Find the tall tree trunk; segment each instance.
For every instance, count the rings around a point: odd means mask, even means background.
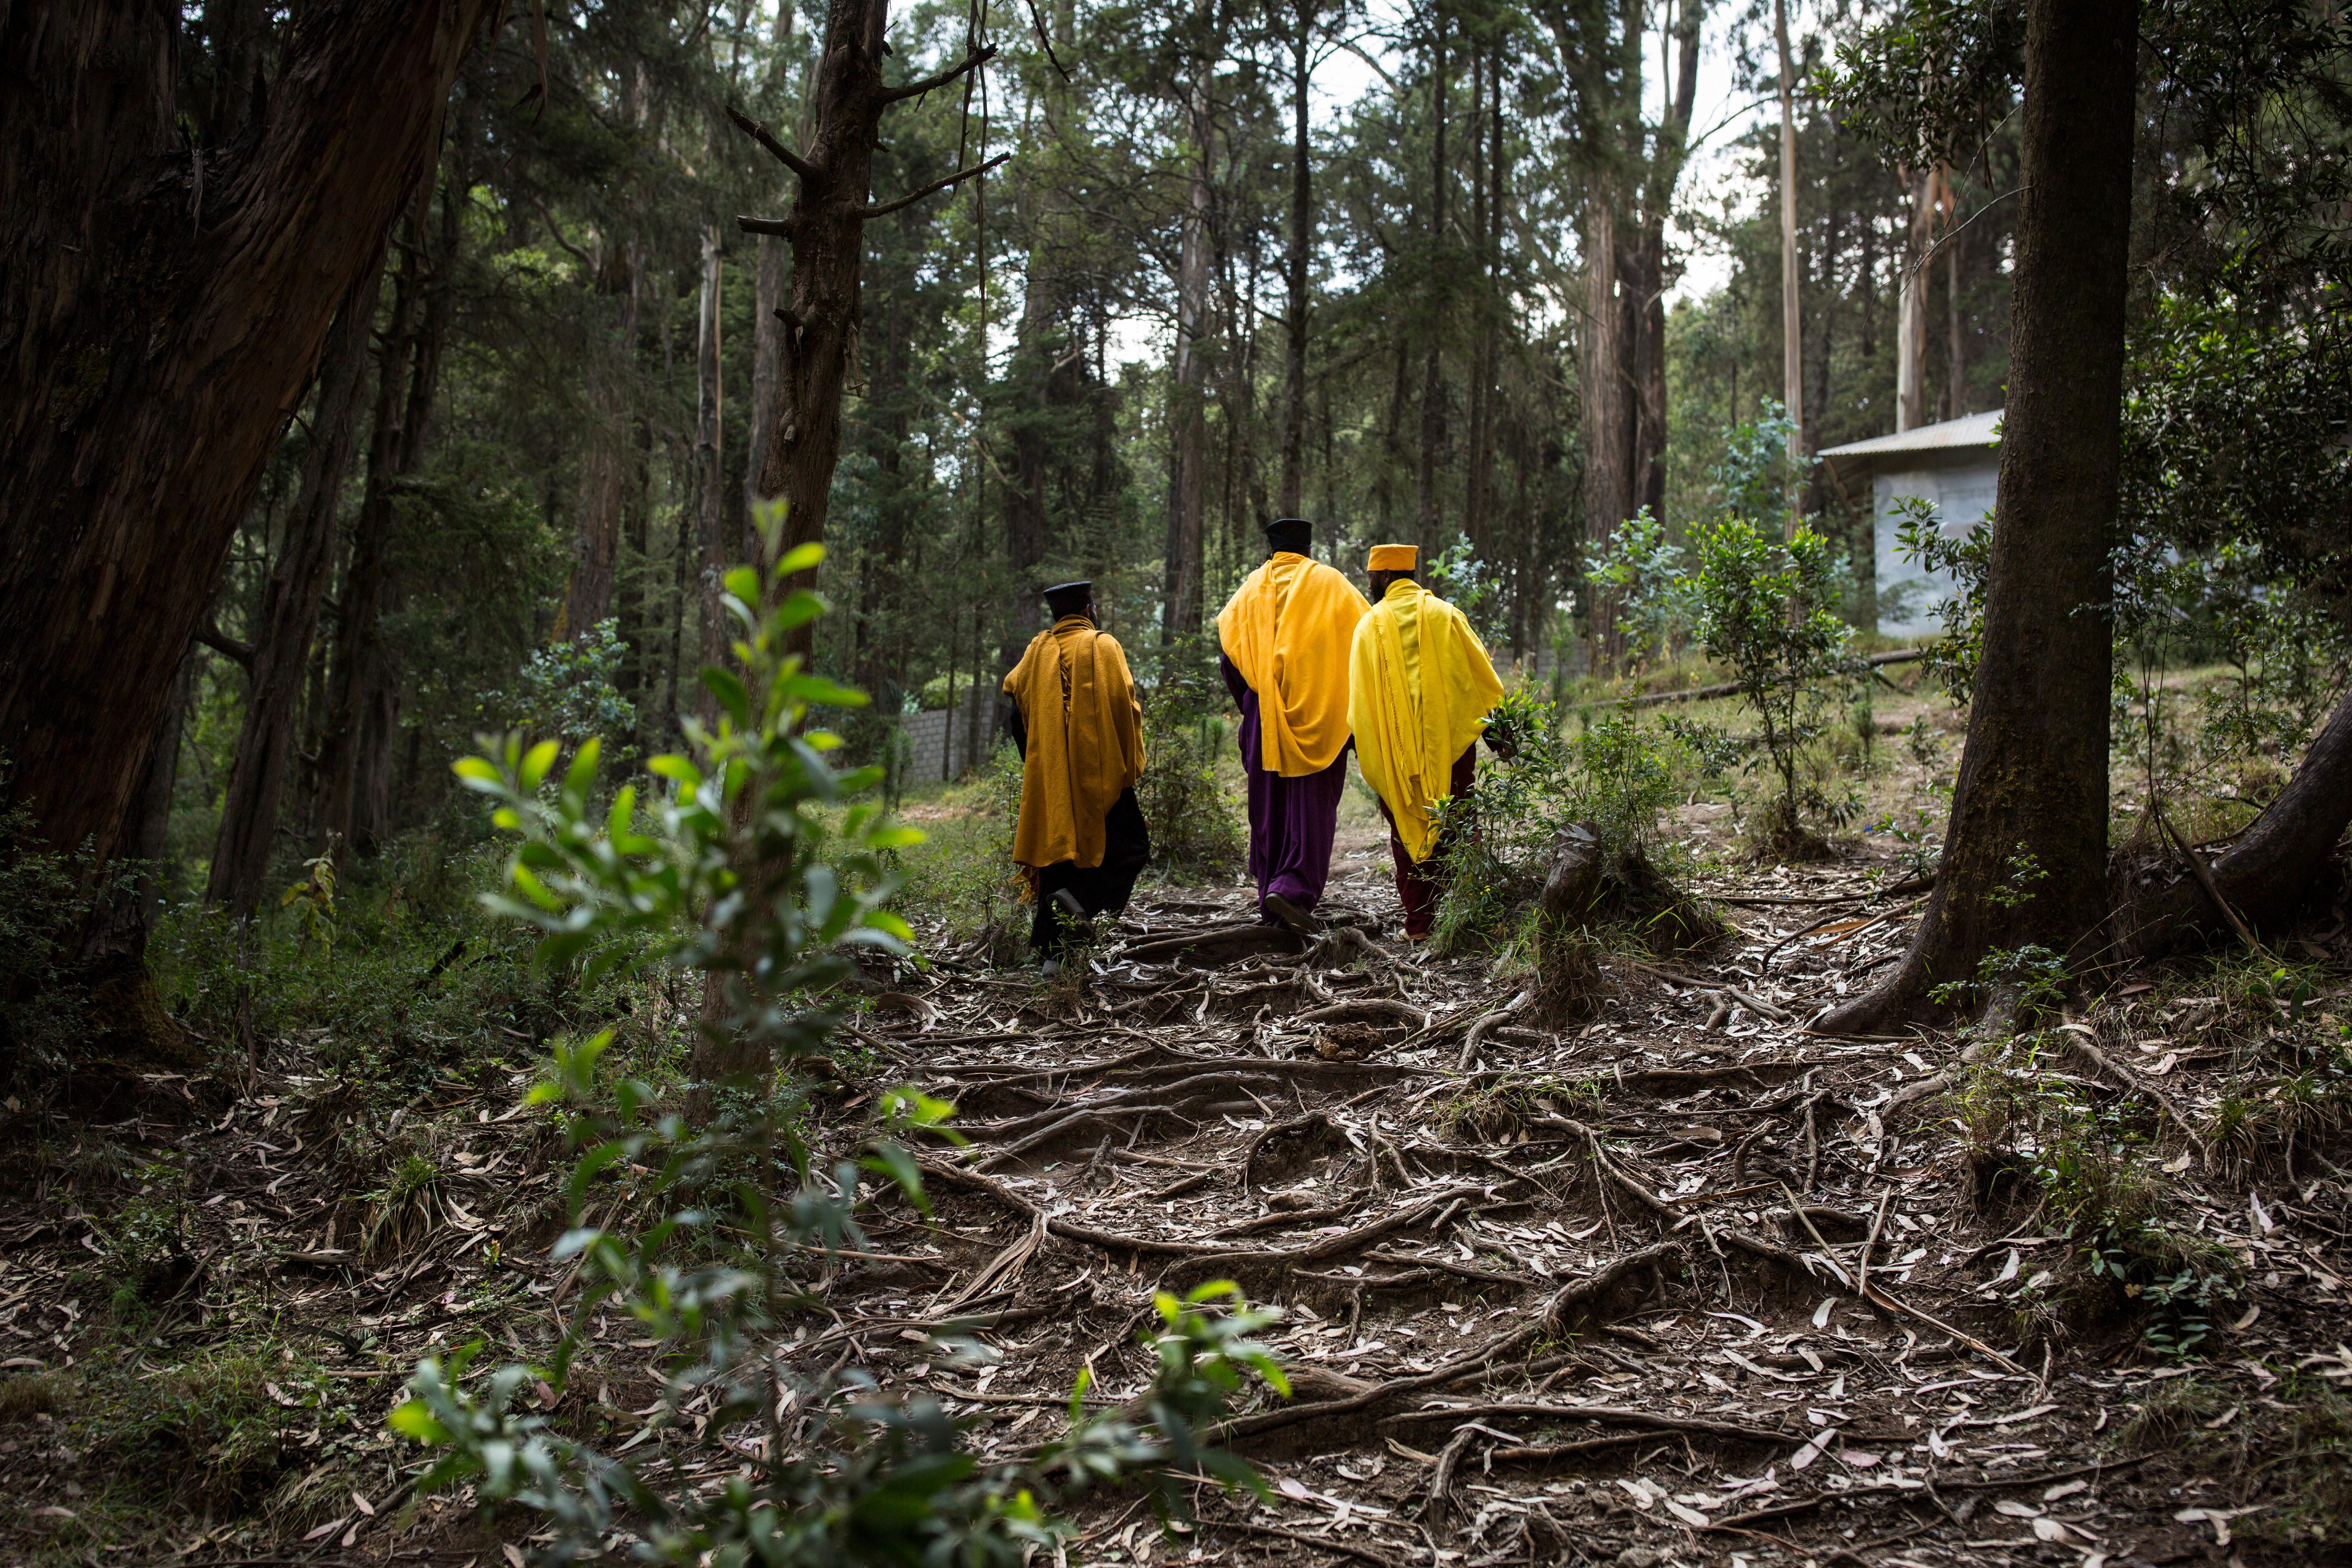
[[[1966,415],[1968,402],[1964,322],[1961,306],[1961,242],[1953,226],[1955,205],[1948,165],[1940,170],[1947,268],[1947,325],[1948,406],[1948,418],[1958,418]]]
[[[1619,291],[1616,196],[1613,182],[1603,174],[1587,194],[1584,229],[1585,308],[1579,370],[1584,456],[1584,534],[1588,562],[1631,514],[1627,407]],[[1591,641],[1595,674],[1612,663],[1617,605],[1612,591],[1589,584],[1588,634]]]
[[[370,263],[425,162],[436,113],[489,0],[315,0],[301,8],[283,47],[265,121],[234,147],[192,153],[177,139],[173,64],[178,10],[137,0],[22,0],[0,22],[0,339],[12,344],[0,388],[0,746],[14,761],[13,794],[34,806],[53,842],[90,845],[101,860],[120,849],[161,723],[169,684],[155,676],[181,658],[280,433],[312,378],[334,311]]]
[[[349,565],[338,605],[337,642],[328,722],[320,751],[320,831],[322,849],[334,845],[372,854],[389,825],[391,751],[397,727],[398,682],[383,633],[383,617],[400,603],[392,554],[398,526],[394,490],[421,468],[450,315],[452,269],[459,230],[457,190],[444,191],[437,243],[422,216],[436,187],[430,176],[420,193],[420,216],[404,261],[383,358],[366,491],[354,528]]]
[[[241,920],[254,913],[265,889],[287,779],[300,739],[299,710],[333,558],[345,479],[359,426],[360,396],[383,275],[381,253],[341,305],[321,361],[299,498],[286,525],[285,540],[266,587],[249,672],[245,710],[208,874],[206,897]]]
[[[700,255],[697,365],[698,411],[693,462],[699,593],[699,664],[708,666],[724,663],[731,633],[721,603],[723,574],[734,563],[730,558],[723,461],[723,409],[721,323],[723,267],[719,231],[713,226],[703,233]],[[698,697],[698,709],[705,724],[715,724],[718,715],[716,699],[704,688]]]
[[[756,489],[761,500],[782,499],[787,507],[782,550],[824,540],[828,498],[842,437],[841,405],[860,323],[865,224],[929,193],[928,189],[880,205],[870,204],[871,171],[882,116],[890,106],[945,85],[994,54],[978,49],[947,72],[892,88],[882,79],[888,0],[836,0],[828,7],[814,90],[803,103],[810,130],[800,153],[785,147],[762,126],[738,112],[733,119],[795,175],[794,199],[784,219],[738,218],[745,233],[779,235],[793,247],[792,297],[780,342],[778,395]],[[732,1079],[764,1088],[771,1063],[765,1043],[721,1028],[709,986],[690,1068],[698,1086],[689,1096],[688,1113],[701,1121],[712,1113],[711,1086]],[[709,356],[717,357],[716,237],[706,245]],[[796,652],[814,648],[813,626],[804,625],[793,637]],[[706,589],[706,621],[715,620],[715,583]],[[929,190],[984,172],[984,165],[953,174]]]
[[[1439,471],[1446,436],[1445,392],[1443,377],[1443,324],[1449,301],[1443,259],[1446,245],[1448,83],[1447,76],[1448,17],[1443,0],[1439,0],[1433,21],[1431,100],[1433,123],[1431,157],[1432,190],[1425,269],[1428,296],[1419,325],[1426,339],[1422,393],[1418,502],[1418,538],[1425,557],[1444,547],[1440,535]]]
[[[2081,963],[2105,917],[2112,577],[2109,560],[2117,510],[2121,387],[2130,219],[2137,5],[2131,0],[2032,0],[2029,6],[2011,375],[1979,663],[1939,877],[1906,959],[1885,986],[1833,1012],[1823,1028],[1865,1030],[1911,1007],[1936,984],[1972,979],[1986,952],[2036,944]]]
[[[1018,661],[1039,626],[1044,584],[1037,575],[1046,552],[1047,425],[1052,416],[1051,385],[1060,346],[1055,328],[1060,303],[1048,237],[1030,248],[1022,315],[1017,330],[1011,376],[1016,410],[1011,421],[1013,469],[1004,500],[1005,550],[1009,590],[1001,622],[999,661],[1008,672]],[[1041,202],[1044,196],[1033,191],[1029,199]]]
[[[1675,9],[1673,73],[1650,160],[1643,174],[1640,230],[1623,286],[1637,292],[1632,303],[1633,330],[1623,348],[1633,374],[1633,413],[1627,512],[1647,507],[1654,518],[1664,518],[1665,451],[1668,437],[1665,328],[1665,230],[1679,177],[1687,162],[1689,131],[1696,96],[1705,0],[1681,0]]]
[[[1783,349],[1783,402],[1786,416],[1796,426],[1791,444],[1795,452],[1806,450],[1803,408],[1802,343],[1801,297],[1801,269],[1797,240],[1796,203],[1797,195],[1794,116],[1794,67],[1789,37],[1786,0],[1774,0],[1775,37],[1780,76],[1780,202]],[[1792,532],[1799,518],[1792,487],[1789,527]]]
[[[1933,237],[1933,171],[1929,170],[1905,178],[1914,193],[1909,245],[1899,263],[1898,288],[1896,431],[1907,431],[1928,423],[1927,380],[1927,268]]]
[[[757,489],[761,499],[782,499],[788,510],[781,549],[824,541],[831,485],[842,438],[841,407],[858,330],[866,221],[985,168],[961,171],[928,189],[881,205],[869,204],[872,164],[882,117],[890,106],[947,84],[995,53],[992,46],[933,78],[889,88],[883,79],[888,0],[837,0],[828,7],[814,88],[804,107],[810,130],[804,151],[795,154],[745,116],[736,123],[756,137],[796,175],[792,209],[783,219],[738,218],[744,232],[778,235],[793,247],[791,298],[779,346],[779,391]],[[804,654],[813,647],[813,624],[795,631],[793,645]]]
[[[1302,503],[1306,410],[1310,267],[1313,229],[1309,121],[1310,58],[1318,0],[1297,0],[1295,9],[1296,32],[1291,39],[1293,142],[1289,237],[1285,266],[1286,290],[1285,384],[1277,514],[1297,516]]]
[[[588,416],[581,453],[581,477],[573,563],[552,636],[554,642],[587,637],[613,613],[620,558],[622,529],[632,464],[629,451],[630,389],[643,285],[638,268],[638,245],[634,239],[617,239],[603,270],[598,294],[618,300],[614,332],[595,334],[586,368]]]
[[[1204,47],[1191,87],[1188,107],[1193,145],[1181,234],[1177,285],[1178,307],[1172,370],[1171,497],[1164,565],[1165,599],[1161,636],[1167,643],[1199,632],[1202,623],[1207,463],[1206,398],[1213,256],[1210,229],[1213,124],[1208,89],[1216,51]]]
[[[1472,39],[1471,95],[1467,126],[1472,164],[1472,249],[1476,282],[1472,298],[1473,330],[1469,370],[1465,389],[1467,459],[1464,476],[1462,530],[1478,556],[1486,559],[1486,526],[1485,502],[1488,489],[1484,467],[1488,443],[1489,355],[1493,342],[1492,258],[1487,243],[1490,180],[1486,133],[1486,99],[1491,52],[1481,40]]]
[[[197,652],[192,647],[178,660],[174,675],[167,683],[163,717],[136,797],[131,828],[121,852],[136,868],[107,889],[82,936],[82,979],[104,1031],[97,1051],[194,1070],[204,1065],[204,1056],[171,1015],[144,960],[159,902],[170,893],[169,831],[186,710],[192,696]]]
[[[754,513],[763,496],[760,487],[777,410],[783,324],[776,313],[784,298],[785,245],[776,235],[756,236],[751,403],[748,423],[744,505],[747,516]],[[783,75],[792,38],[794,5],[787,1],[777,5],[770,47],[771,68],[767,84],[772,102],[781,102],[784,89]]]

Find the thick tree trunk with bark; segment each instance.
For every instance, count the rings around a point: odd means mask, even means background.
[[[754,136],[797,177],[790,213],[783,219],[738,218],[745,233],[779,235],[790,244],[793,260],[791,292],[779,349],[778,395],[756,489],[762,499],[782,499],[788,510],[781,548],[824,541],[830,488],[842,441],[841,406],[858,331],[866,222],[992,166],[960,171],[928,188],[877,205],[869,202],[873,157],[883,115],[890,106],[946,85],[995,53],[986,48],[932,78],[891,87],[882,79],[888,0],[835,0],[829,9],[807,121],[811,128],[806,148],[795,153],[747,116],[735,115],[737,125]],[[803,650],[813,646],[813,632],[804,626],[795,636]]]
[[[423,217],[435,188],[428,176],[402,268],[382,356],[367,486],[353,530],[350,559],[338,605],[335,663],[331,679],[329,715],[320,747],[318,833],[321,851],[338,847],[371,854],[389,826],[391,750],[397,731],[399,686],[382,623],[401,602],[393,560],[398,521],[394,491],[422,466],[451,310],[450,269],[459,235],[457,191],[444,191],[437,240]]]
[[[1786,416],[1796,427],[1792,449],[1804,451],[1801,258],[1797,241],[1795,131],[1794,126],[1794,67],[1789,36],[1786,0],[1774,0],[1775,37],[1780,78],[1780,211],[1783,348],[1783,402]],[[1793,503],[1788,525],[1792,533],[1800,517]]]
[[[310,381],[336,309],[373,258],[425,162],[437,110],[489,0],[319,0],[297,9],[262,122],[232,148],[188,149],[174,128],[173,58],[177,9],[134,0],[26,1],[0,23],[0,335],[11,347],[0,390],[0,747],[13,758],[15,795],[32,805],[53,842],[92,845],[101,859],[121,849],[164,710],[166,679],[196,628],[219,567],[280,433]]]
[[[693,464],[699,595],[699,664],[706,666],[723,664],[733,631],[721,604],[723,574],[736,563],[730,559],[722,447],[723,432],[721,323],[723,268],[719,231],[714,227],[704,232],[701,246],[697,363],[698,411]],[[704,724],[715,724],[718,715],[717,699],[705,689],[698,689],[698,710]]]
[[[1834,1011],[1824,1029],[1864,1030],[1908,1010],[1939,984],[1972,979],[1985,952],[2035,943],[2080,963],[2105,919],[2111,647],[2109,554],[2117,510],[2121,391],[2130,211],[2137,7],[2132,0],[2034,0],[2029,11],[2022,137],[2024,193],[2018,223],[2011,380],[1990,555],[1981,655],[1939,876],[1908,956],[1885,987]]]
[[[1584,230],[1585,310],[1579,367],[1584,453],[1584,532],[1588,560],[1632,513],[1627,393],[1619,293],[1617,220],[1613,184],[1602,179],[1588,195]],[[1615,645],[1615,596],[1601,588],[1591,588],[1588,623],[1596,673],[1612,660]]]
[[[2297,911],[2300,904],[2331,860],[2352,816],[2352,694],[2347,694],[2312,742],[2293,780],[2210,870],[2216,890],[2256,932],[2279,931]],[[2127,959],[2151,957],[2234,936],[2230,921],[2193,876],[2186,876],[2153,897],[2135,900],[2130,887],[2115,888],[2112,901],[2124,910],[2117,945]]]
[[[643,289],[640,246],[634,238],[616,237],[599,280],[599,303],[615,300],[614,330],[592,344],[587,369],[587,427],[581,444],[581,478],[572,566],[552,638],[557,642],[585,637],[613,614],[620,560],[623,518],[633,463],[628,447],[633,363]]]
[[[345,479],[356,440],[370,334],[375,322],[383,268],[381,252],[341,307],[320,366],[299,493],[264,595],[247,680],[246,706],[208,874],[206,898],[241,919],[251,916],[263,897],[286,784],[300,741],[299,712],[326,589],[331,576]]]
[[[870,203],[871,167],[882,117],[890,106],[945,86],[994,55],[993,47],[977,50],[946,72],[891,88],[882,79],[888,0],[837,0],[829,7],[803,151],[789,149],[756,121],[732,110],[735,122],[794,174],[797,187],[785,218],[739,217],[744,232],[782,237],[793,251],[792,297],[780,340],[776,405],[756,486],[760,497],[786,502],[782,551],[824,538],[827,500],[842,437],[841,405],[860,324],[865,223],[984,171],[993,163],[959,171],[929,187],[878,205]],[[766,1047],[718,1027],[708,990],[691,1069],[700,1087],[689,1099],[689,1114],[707,1118],[713,1107],[708,1086],[730,1079],[763,1080],[770,1066]],[[794,637],[803,654],[813,647],[813,631],[804,626]],[[716,321],[706,337],[715,353]]]
[[[1418,538],[1424,559],[1445,547],[1440,536],[1439,475],[1446,437],[1446,414],[1442,351],[1443,328],[1450,302],[1444,282],[1433,274],[1424,284],[1430,294],[1422,312],[1421,330],[1426,338],[1421,402],[1421,444],[1418,476]],[[1426,244],[1429,265],[1433,268],[1446,250],[1448,82],[1447,72],[1447,16],[1442,5],[1437,9],[1433,34],[1431,193],[1431,217]]]

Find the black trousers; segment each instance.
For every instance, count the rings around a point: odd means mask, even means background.
[[[1105,858],[1098,867],[1080,868],[1068,860],[1042,868],[1038,875],[1036,909],[1033,923],[1032,947],[1044,954],[1058,952],[1068,941],[1067,918],[1052,900],[1056,890],[1068,889],[1090,916],[1124,910],[1138,877],[1150,858],[1150,833],[1132,788],[1124,791],[1105,816]]]

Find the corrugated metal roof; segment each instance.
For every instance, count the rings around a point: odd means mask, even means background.
[[[1995,410],[1918,427],[1906,432],[1847,444],[1820,451],[1817,456],[1823,458],[1864,458],[1906,453],[1997,446],[2003,410]]]

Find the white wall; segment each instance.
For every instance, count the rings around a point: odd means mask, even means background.
[[[1939,531],[1948,538],[1964,538],[1971,523],[1990,517],[1995,502],[1999,468],[1998,449],[1988,449],[1980,459],[1968,464],[1876,475],[1874,484],[1874,567],[1880,608],[1878,631],[1896,637],[1930,635],[1942,629],[1934,609],[1950,597],[1956,586],[1945,573],[1928,573],[1899,555],[1900,500],[1916,497],[1933,505]],[[1898,612],[1888,590],[1906,588]]]

